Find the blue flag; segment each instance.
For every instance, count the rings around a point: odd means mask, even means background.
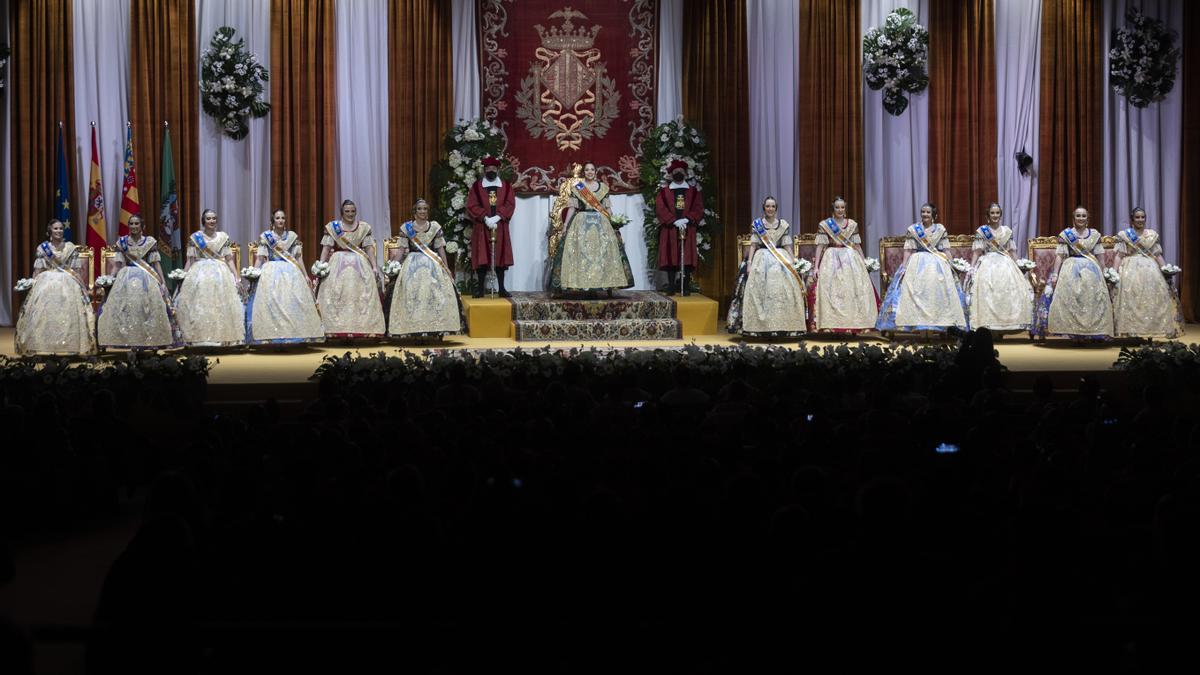
[[[56,186],[53,206],[51,210],[55,217],[64,224],[64,240],[73,242],[73,237],[70,216],[70,205],[68,173],[64,145],[63,129],[60,123],[57,140],[56,161]]]

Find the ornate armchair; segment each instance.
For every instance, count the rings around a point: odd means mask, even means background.
[[[815,265],[816,246],[815,241],[815,233],[794,235],[792,253],[797,258],[806,258]],[[735,243],[738,265],[744,259],[747,249],[751,244],[751,234],[742,234],[737,236]]]
[[[1030,280],[1036,292],[1040,295],[1044,289],[1047,281],[1054,268],[1058,239],[1056,235],[1031,238],[1027,243],[1027,257],[1037,265],[1030,272]],[[1112,266],[1115,261],[1115,236],[1104,236],[1101,241],[1105,251],[1099,258],[1100,262],[1107,268]]]
[[[85,273],[87,288],[89,291],[93,290],[96,276],[95,269],[93,264],[94,256],[94,250],[88,246],[79,246],[77,249],[77,255],[80,263],[86,271]]]
[[[882,237],[879,242],[879,249],[881,294],[885,293],[890,284],[892,277],[903,263],[905,235]],[[949,247],[945,252],[950,259],[959,258],[969,260],[974,239],[974,234],[957,234],[948,236]]]

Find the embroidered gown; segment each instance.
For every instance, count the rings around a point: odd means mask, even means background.
[[[549,287],[552,292],[571,291],[592,291],[631,288],[634,284],[632,272],[622,243],[610,221],[580,196],[578,190],[573,190],[569,203],[576,211],[567,225],[552,262]],[[594,195],[607,210],[609,187],[601,182]]]
[[[840,228],[835,222],[830,226],[831,217],[819,226],[815,239],[817,246],[825,246],[817,273],[812,305],[814,328],[820,331],[855,332],[874,328],[879,308],[878,296],[872,283],[862,255],[842,242],[861,244],[857,223],[847,218]],[[833,231],[835,236],[831,237],[826,228]]]
[[[395,283],[388,318],[388,335],[397,337],[436,336],[463,333],[465,328],[461,300],[452,276],[442,263],[435,249],[445,246],[441,225],[431,220],[425,233],[414,229],[409,233],[410,222],[400,228],[397,252],[401,256],[402,266]],[[438,261],[431,259],[413,241],[415,237]]]
[[[99,345],[106,347],[137,349],[154,349],[175,346],[180,343],[180,333],[167,289],[154,270],[154,265],[161,260],[154,237],[146,236],[136,243],[130,236],[123,236],[118,240],[112,260],[122,264],[102,306],[98,321]]]
[[[1119,270],[1120,279],[1114,302],[1114,326],[1116,335],[1123,337],[1151,337],[1174,338],[1182,334],[1182,319],[1175,296],[1161,271],[1156,257],[1163,254],[1158,232],[1145,228],[1140,235],[1127,229],[1117,233],[1116,250],[1123,256]]]
[[[225,232],[217,232],[211,239],[199,231],[188,238],[187,257],[193,261],[180,288],[176,303],[177,316],[184,343],[189,346],[219,347],[243,344],[245,339],[244,308],[237,286],[237,280],[227,263],[233,256],[230,239]]]
[[[983,252],[978,259],[968,282],[967,294],[969,307],[969,322],[972,327],[985,327],[994,331],[1030,330],[1033,319],[1033,288],[1015,262],[1016,246],[1011,228],[1002,225],[996,229],[986,225],[977,229],[972,248]]]
[[[1056,254],[1065,257],[1060,267],[1056,284],[1048,287],[1039,302],[1036,334],[1088,338],[1107,338],[1113,334],[1113,317],[1109,291],[1098,261],[1103,252],[1102,236],[1100,232],[1089,228],[1082,237],[1078,237],[1079,248],[1091,255],[1090,259],[1069,243],[1069,232],[1074,233],[1073,227],[1060,233]]]
[[[246,318],[246,333],[249,344],[283,344],[324,342],[325,332],[309,282],[309,277],[303,266],[302,246],[297,233],[288,230],[281,238],[269,229],[261,235],[258,242],[257,255],[266,258],[247,305]],[[280,254],[279,250],[285,251],[292,260]]]
[[[968,325],[965,310],[965,297],[945,252],[949,248],[948,235],[943,225],[935,223],[925,229],[918,223],[907,228],[904,249],[913,251],[906,263],[901,266],[892,279],[884,300],[876,326],[879,331],[944,331],[953,326],[966,329]],[[924,231],[924,244],[920,237]]]
[[[321,241],[322,246],[335,247],[329,260],[330,274],[319,283],[318,301],[327,337],[382,337],[385,333],[384,313],[374,270],[366,256],[365,246],[373,246],[370,224],[360,221],[354,229],[343,228],[341,237],[336,235],[335,226],[341,225],[340,221],[334,221],[325,225],[325,234]]]
[[[34,269],[37,273],[21,307],[16,326],[15,339],[16,353],[20,355],[72,355],[93,354],[97,348],[94,336],[95,318],[89,298],[77,275],[81,267],[77,245],[65,241],[62,248],[56,251],[47,240],[35,250]]]
[[[762,243],[762,238],[756,233],[751,235],[751,242],[760,246],[753,253],[748,265],[743,266],[736,283],[727,318],[727,329],[731,332],[749,336],[766,336],[779,337],[804,335],[806,328],[806,290],[789,263],[780,262]],[[788,222],[779,218],[772,227],[763,221],[764,236],[779,249],[790,252],[792,245]]]

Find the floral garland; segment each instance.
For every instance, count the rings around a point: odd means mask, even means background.
[[[716,194],[713,179],[710,173],[703,171],[709,162],[710,152],[703,135],[697,128],[688,125],[681,116],[673,121],[659,125],[646,136],[641,145],[640,177],[645,204],[644,217],[644,236],[647,248],[647,261],[657,261],[660,228],[655,210],[655,203],[659,190],[671,180],[666,168],[676,160],[684,160],[688,165],[688,182],[699,187],[704,201],[708,204],[714,203]],[[697,245],[699,257],[703,259],[712,246],[711,228],[720,228],[720,220],[715,212],[706,207],[697,229]]]
[[[442,225],[447,254],[468,253],[473,226],[466,212],[467,192],[483,173],[482,160],[489,155],[501,160],[500,177],[510,182],[515,179],[517,168],[515,160],[504,156],[505,139],[499,129],[486,120],[477,119],[461,121],[447,132],[444,139],[445,158],[438,161],[431,170],[432,183],[436,198],[431,217]]]
[[[248,134],[248,117],[261,118],[270,111],[271,105],[261,99],[264,91],[263,83],[269,80],[269,71],[259,63],[256,55],[245,50],[245,39],[232,40],[236,30],[228,26],[221,26],[215,33],[208,48],[201,52],[201,72],[200,91],[203,112],[215,119],[224,134],[235,140],[240,140]]]
[[[882,28],[872,27],[863,38],[863,73],[869,87],[873,90],[884,90],[883,108],[890,114],[899,117],[906,109],[909,103],[905,93],[920,93],[926,89],[929,79],[926,69],[929,37],[927,29],[918,23],[915,15],[910,9],[900,8],[887,15]]]
[[[1109,76],[1112,88],[1118,95],[1126,97],[1129,103],[1138,108],[1144,108],[1155,102],[1163,100],[1174,88],[1180,49],[1174,45],[1178,36],[1175,31],[1167,28],[1161,20],[1145,16],[1136,8],[1130,8],[1126,15],[1127,24],[1114,31],[1111,38],[1112,47],[1109,52]]]

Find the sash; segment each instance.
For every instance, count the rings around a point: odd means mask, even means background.
[[[264,233],[263,238],[274,253],[297,268],[305,279],[308,280],[308,274],[304,267],[292,256],[285,249],[281,247],[284,241],[276,236],[271,230]],[[268,255],[268,261],[271,256]]]
[[[328,228],[337,240],[343,244],[347,249],[359,255],[374,269],[371,259],[364,250],[349,241],[343,228],[340,221],[335,220],[329,223]]]
[[[1069,243],[1067,244],[1081,256],[1094,263],[1102,274],[1104,269],[1103,265],[1090,253],[1083,249],[1079,239],[1073,228],[1067,228],[1059,235]]]
[[[792,275],[798,282],[802,290],[807,288],[799,272],[783,255],[771,240],[767,237],[765,227],[761,219],[757,219],[752,223],[752,228],[759,237],[762,244],[785,269],[789,270]]]
[[[129,248],[129,237],[126,235],[120,237],[117,242],[118,246],[126,260],[131,262],[145,272],[149,273],[161,286],[165,286],[155,270],[139,256],[133,254]]]
[[[417,238],[417,233],[411,220],[402,225],[409,241],[416,245],[419,251],[432,260],[453,280],[453,275],[448,268],[443,260]]]
[[[580,182],[575,184],[573,189],[575,193],[596,211],[602,215],[611,222],[612,214],[606,210],[600,200],[586,186],[585,182]]]
[[[926,237],[926,230],[922,224],[916,223],[913,227],[917,242],[924,250],[937,256],[949,264],[949,259],[946,255],[932,247]]]
[[[1153,259],[1154,256],[1145,248],[1139,236],[1134,229],[1131,227],[1125,230],[1124,233],[1136,250],[1139,253]]]
[[[984,225],[979,228],[984,237],[985,240],[989,246],[991,252],[999,253],[1009,257],[1011,257],[1010,252],[1006,249],[1002,248],[999,243],[995,240],[995,235],[993,230],[988,225]]]
[[[833,239],[837,240],[843,247],[848,249],[858,256],[865,266],[865,259],[861,253],[855,248],[853,244],[844,234],[842,228],[837,225],[835,220],[831,217],[826,220],[821,222],[822,229]]]
[[[48,241],[43,241],[40,246],[48,265],[51,265],[54,270],[65,272],[77,285],[83,294],[86,301],[90,302],[90,296],[86,288],[74,272],[66,268],[58,261],[55,251]]]
[[[202,232],[197,232],[192,235],[192,239],[201,253],[208,257],[210,259],[221,261],[223,259],[217,254],[212,252],[212,250],[207,246],[207,241]]]

